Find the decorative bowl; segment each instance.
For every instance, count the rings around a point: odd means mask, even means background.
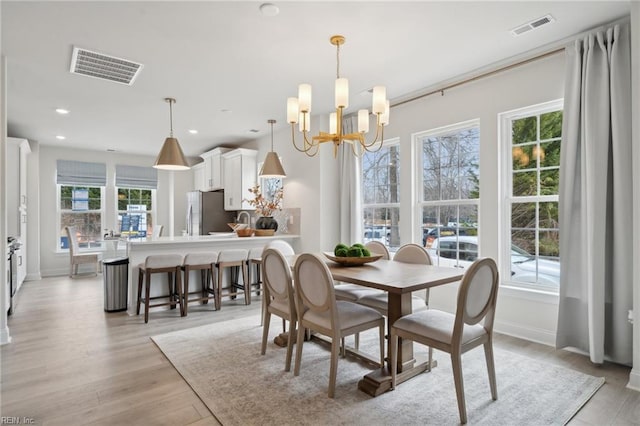
[[[248,224],[238,223],[227,223],[227,225],[235,231],[249,228],[249,226]]]
[[[249,237],[253,235],[254,231],[254,229],[248,228],[244,228],[240,229],[236,229],[235,231],[239,238],[240,237]]]
[[[273,229],[255,229],[255,236],[272,236],[275,234],[275,230]]]
[[[333,253],[329,252],[322,253],[329,259],[344,266],[358,266],[377,261],[378,260],[384,256],[380,254],[372,254],[371,256],[361,257],[336,257]]]

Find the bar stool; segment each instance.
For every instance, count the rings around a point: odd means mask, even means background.
[[[151,255],[146,257],[144,264],[137,265],[139,269],[138,276],[138,292],[137,307],[136,314],[140,315],[140,305],[144,301],[145,309],[145,323],[148,323],[149,311],[149,307],[166,306],[170,306],[173,310],[178,304],[180,307],[180,314],[184,317],[182,284],[181,281],[180,272],[183,259],[182,255]],[[150,297],[151,276],[154,273],[168,273],[168,285],[169,291],[168,295]],[[150,299],[169,298],[168,302],[161,303],[150,305]],[[144,299],[142,296],[143,280],[145,283]]]
[[[247,269],[248,250],[244,249],[229,249],[220,251],[216,265],[218,269],[218,291],[220,295],[218,300],[227,296],[234,298],[241,293],[236,290],[240,289],[244,294],[246,306],[251,303],[251,286],[249,282]],[[225,268],[231,268],[231,282],[229,287],[229,291],[225,294],[221,294],[223,279],[223,273]],[[238,268],[242,270],[242,284],[237,283]]]
[[[217,288],[217,283],[214,270],[218,259],[218,252],[205,252],[201,253],[188,253],[185,257],[181,268],[184,274],[184,296],[183,309],[185,317],[188,312],[188,304],[191,302],[199,301],[206,305],[210,299],[214,299],[215,305],[215,309],[218,310],[220,304],[218,299],[219,295]],[[200,291],[189,292],[189,287],[190,271],[200,271],[201,285]],[[191,298],[188,296],[199,294],[199,297]]]

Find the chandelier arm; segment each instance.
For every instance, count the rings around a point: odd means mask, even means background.
[[[292,136],[292,140],[294,148],[300,152],[302,152],[307,153],[311,147],[312,146],[307,146],[308,144],[306,138],[306,132],[303,132],[304,136],[304,148],[299,148],[296,142],[295,135],[295,123],[291,123]]]
[[[381,135],[378,147],[375,149],[369,149],[377,140],[377,136],[376,134],[376,138],[371,144],[367,145],[363,144],[363,148],[368,152],[372,153],[377,152],[382,148],[384,139],[384,125],[382,125],[381,127],[380,125],[381,131]]]

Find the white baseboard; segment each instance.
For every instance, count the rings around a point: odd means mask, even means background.
[[[496,321],[494,325],[494,331],[500,333],[550,346],[555,347],[556,336],[555,333],[548,330],[524,326],[520,324],[513,323],[502,321]]]
[[[636,391],[640,391],[640,367],[637,367],[632,369],[630,374],[629,381],[626,387],[628,388]]]
[[[42,279],[42,277],[40,273],[39,272],[37,273],[26,274],[25,281],[37,281]]]
[[[7,344],[11,342],[11,336],[9,335],[9,331],[8,327],[5,326],[3,330],[0,330],[0,345],[2,345]]]

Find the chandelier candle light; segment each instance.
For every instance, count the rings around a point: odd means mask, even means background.
[[[353,152],[357,155],[363,151],[375,152],[381,148],[384,137],[384,128],[389,122],[389,102],[386,96],[386,90],[384,86],[374,86],[373,91],[372,111],[376,116],[376,134],[374,140],[370,142],[365,142],[365,135],[369,130],[369,111],[365,109],[358,111],[358,131],[346,134],[343,133],[343,114],[348,105],[349,92],[348,79],[340,77],[340,47],[345,41],[345,36],[335,35],[330,38],[331,43],[337,47],[337,76],[335,84],[335,104],[336,112],[330,114],[330,126],[329,133],[321,132],[309,140],[311,104],[311,84],[299,84],[298,98],[287,98],[287,120],[291,125],[293,146],[298,150],[305,153],[309,156],[315,156],[318,152],[320,144],[327,142],[334,142],[334,157],[336,156],[338,147],[344,142],[351,144]],[[303,135],[303,146],[299,147],[295,139],[295,126],[299,122],[299,130]],[[378,141],[380,146],[373,147]],[[362,149],[357,149],[355,145],[359,145]]]

